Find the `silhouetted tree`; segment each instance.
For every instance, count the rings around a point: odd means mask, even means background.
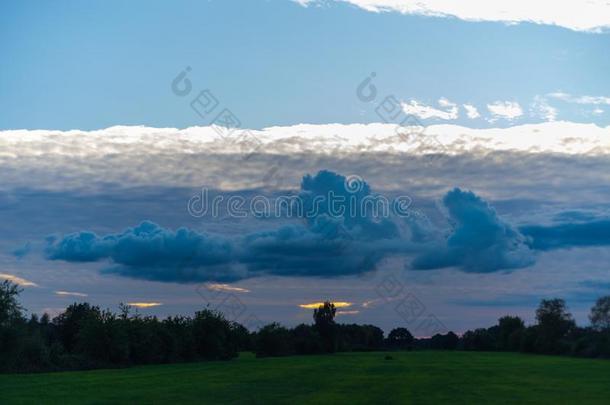
[[[591,312],[589,318],[593,327],[597,330],[610,330],[610,296],[605,296],[597,299],[595,305],[591,308]]]
[[[409,330],[403,327],[399,327],[391,330],[387,338],[387,342],[390,348],[406,349],[411,350],[413,347],[414,339],[413,335],[409,331]]]
[[[335,305],[329,301],[325,301],[320,307],[314,310],[313,319],[314,317],[315,326],[317,330],[324,342],[326,351],[328,352],[332,352],[336,351],[336,325],[334,321],[336,313]]]
[[[88,303],[74,303],[67,308],[62,314],[53,319],[53,323],[56,325],[61,343],[66,350],[70,352],[74,349],[77,343],[78,335],[86,321],[97,321],[101,316],[101,312],[98,306],[92,306]]]
[[[278,356],[283,356],[293,354],[289,330],[276,323],[272,323],[261,328],[256,334],[255,341],[256,353],[257,357]]]
[[[129,342],[127,332],[117,319],[116,316],[109,311],[98,311],[96,307],[89,307],[94,308],[90,313],[84,312],[80,314],[84,316],[78,325],[79,328],[77,333],[73,351],[83,356],[94,363],[92,366],[99,365],[106,366],[116,364],[120,365],[129,363]]]
[[[383,345],[383,331],[374,325],[340,324],[335,326],[336,334],[336,350],[341,351],[362,351],[379,350]]]
[[[523,320],[516,316],[505,316],[498,319],[497,338],[497,345],[499,350],[504,350],[511,351],[518,350],[520,346],[521,336],[525,327]]]
[[[461,345],[462,349],[466,350],[481,351],[488,351],[495,350],[496,346],[496,339],[493,333],[491,333],[489,329],[483,328],[477,328],[479,329],[471,330],[465,332],[461,339]]]
[[[15,284],[8,280],[4,280],[0,285],[0,326],[6,326],[17,320],[22,319],[22,308],[17,300],[18,296],[22,290],[17,284]]]
[[[197,312],[194,317],[178,316],[163,319],[131,313],[129,306],[120,305],[118,315],[87,303],[74,303],[51,321],[46,313],[40,317],[33,313],[27,320],[18,301],[20,288],[7,281],[0,284],[0,371],[33,371],[73,369],[140,364],[229,359],[235,357],[240,350],[255,350],[257,356],[275,356],[343,351],[415,348],[445,350],[519,350],[528,352],[564,354],[592,357],[610,357],[609,297],[600,298],[591,310],[592,327],[578,328],[562,299],[542,300],[536,312],[537,325],[526,327],[520,317],[506,316],[499,319],[497,325],[468,331],[460,338],[455,333],[437,334],[429,338],[415,339],[406,328],[393,328],[385,342],[383,331],[375,325],[335,324],[335,305],[327,301],[314,311],[314,325],[302,324],[292,329],[273,323],[252,334],[240,324],[226,320],[220,312],[205,310]]]
[[[234,338],[231,323],[225,319],[223,314],[219,312],[206,309],[196,313],[193,322],[193,331],[197,354],[202,358],[208,360],[230,359],[237,356],[237,342]]]
[[[300,324],[291,331],[292,339],[295,353],[300,354],[309,354],[322,353],[324,349],[323,343],[317,329],[313,326],[304,324]]]
[[[536,345],[538,351],[544,353],[560,353],[564,350],[561,340],[576,326],[572,316],[568,311],[564,299],[543,299],[536,311],[536,317],[538,324],[538,333]]]

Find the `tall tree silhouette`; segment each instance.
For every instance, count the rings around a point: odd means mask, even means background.
[[[314,310],[313,319],[314,317],[315,326],[324,342],[326,351],[328,352],[332,352],[336,351],[336,341],[337,329],[334,320],[336,313],[336,307],[331,301],[325,301],[320,307]]]

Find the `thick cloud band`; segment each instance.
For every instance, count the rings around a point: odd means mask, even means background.
[[[529,245],[534,249],[541,250],[548,250],[564,248],[594,246],[603,246],[610,245],[610,220],[606,219],[600,219],[582,223],[566,223],[548,226],[537,226],[539,225],[525,226],[520,228],[521,232],[530,237]]]
[[[448,193],[443,200],[454,228],[451,235],[445,242],[422,254],[415,258],[412,266],[416,269],[431,269],[447,267],[459,267],[468,272],[490,272],[505,269],[511,269],[525,267],[534,263],[533,253],[525,243],[525,237],[517,230],[501,220],[493,209],[483,200],[471,192],[467,192],[456,188]]]
[[[120,233],[101,236],[91,232],[78,232],[59,239],[49,238],[46,252],[48,259],[75,262],[109,261],[113,266],[103,271],[136,278],[175,282],[230,281],[262,275],[334,277],[371,271],[384,259],[393,255],[411,257],[410,267],[419,270],[454,268],[468,272],[490,272],[528,267],[535,262],[535,251],[570,247],[610,245],[610,220],[593,220],[549,226],[531,225],[517,228],[502,220],[488,203],[474,193],[456,188],[447,193],[442,201],[451,228],[447,237],[443,237],[443,229],[416,218],[408,218],[406,230],[397,225],[406,218],[376,218],[365,212],[347,216],[347,210],[340,210],[341,216],[321,209],[315,217],[303,217],[301,223],[286,224],[277,228],[233,237],[206,234],[185,228],[172,231],[148,221]],[[304,176],[300,194],[307,208],[330,193],[345,197],[345,204],[349,204],[350,199],[361,200],[373,194],[366,181],[354,188],[346,177],[329,171],[322,171],[313,176]]]

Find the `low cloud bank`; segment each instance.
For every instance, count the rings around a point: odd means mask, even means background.
[[[445,195],[443,203],[448,212],[449,219],[453,226],[453,230],[445,242],[416,257],[413,263],[414,269],[433,269],[445,267],[458,267],[465,271],[472,272],[490,272],[503,269],[510,269],[526,267],[534,263],[534,255],[526,243],[526,238],[516,229],[499,218],[495,211],[489,204],[473,193],[456,188]]]
[[[171,230],[149,221],[116,234],[100,235],[86,231],[47,239],[46,255],[49,260],[61,260],[69,262],[108,262],[113,265],[102,271],[134,278],[181,283],[209,281],[226,282],[264,275],[334,277],[358,274],[374,270],[381,261],[391,256],[410,258],[406,267],[417,270],[455,268],[462,271],[484,273],[522,268],[535,264],[535,251],[584,246],[610,245],[610,220],[572,221],[549,226],[533,225],[516,227],[503,220],[487,202],[472,192],[454,188],[442,198],[442,206],[449,228],[435,226],[424,217],[397,218],[393,217],[376,218],[369,212],[342,210],[331,212],[324,209],[329,204],[322,204],[314,217],[303,215],[300,222],[234,237],[209,234],[186,228]],[[303,178],[299,195],[307,208],[332,195],[345,205],[375,196],[367,182],[350,183],[352,178],[325,170]],[[568,221],[572,216],[562,216]]]

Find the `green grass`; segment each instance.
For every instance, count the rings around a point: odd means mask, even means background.
[[[257,359],[250,354],[243,354],[234,361],[135,367],[129,369],[18,375],[0,375],[0,403],[84,403],[95,404],[118,403],[346,403],[472,403],[610,403],[610,361],[501,353],[439,352],[416,352],[389,353],[394,359],[385,361],[385,353],[347,353],[324,356],[303,356]]]

